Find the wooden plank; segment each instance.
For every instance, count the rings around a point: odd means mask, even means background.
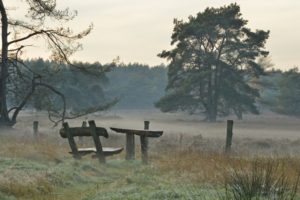
[[[99,136],[97,134],[96,129],[96,125],[94,120],[92,120],[88,122],[90,127],[89,126],[91,134],[93,138],[94,142],[97,152],[96,155],[97,153],[98,158],[100,163],[104,163],[106,162],[105,157],[103,153],[102,147]]]
[[[103,152],[105,156],[110,156],[112,155],[121,153],[123,150],[123,148],[119,147],[113,148],[115,147],[103,147],[102,150],[103,148]]]
[[[148,137],[144,136],[140,136],[141,151],[141,155],[142,161],[144,164],[148,164]],[[149,130],[149,126],[150,122],[148,121],[144,121],[144,128],[145,130]]]
[[[74,139],[74,138],[70,132],[69,129],[70,129],[68,123],[66,122],[62,124],[64,125],[63,126],[65,130],[68,140],[73,156],[76,159],[80,159],[80,154],[79,156],[77,146]]]
[[[233,132],[233,120],[227,120],[227,127],[226,140],[225,153],[230,153],[231,149],[232,142]]]
[[[128,133],[133,134],[140,136],[151,137],[158,137],[162,136],[163,132],[164,131],[156,131],[144,130],[140,130],[124,129],[120,128],[110,127],[110,129],[119,133],[123,133],[128,134]]]
[[[126,133],[126,160],[134,160],[135,158],[135,140],[134,136],[135,138],[134,134],[130,133]]]
[[[73,136],[73,137],[80,136],[92,136],[91,131],[92,130],[88,127],[71,127],[73,128],[69,128],[69,130]],[[96,127],[96,135],[99,136],[103,136],[107,138],[108,138],[108,133],[106,129],[101,127]],[[65,131],[65,128],[61,128],[59,132],[62,138],[67,138],[67,135]]]
[[[78,141],[79,141],[79,145],[82,146],[83,144],[83,136],[79,136]],[[83,120],[81,128],[82,127],[84,128],[87,127],[87,124],[85,120],[84,122]]]
[[[123,148],[119,148],[107,147],[102,147],[103,154],[106,156],[109,156],[121,153],[123,150]],[[97,153],[97,151],[95,147],[91,147],[93,148],[78,148],[78,153],[82,155],[86,155],[92,153]],[[73,153],[71,152],[70,152],[71,154]]]

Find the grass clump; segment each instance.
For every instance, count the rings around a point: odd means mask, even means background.
[[[268,158],[266,159],[256,159],[246,164],[241,165],[237,166],[231,168],[226,175],[225,180],[225,190],[226,190],[224,198],[226,200],[250,200],[254,199],[256,200],[260,199],[267,200],[292,200],[296,199],[297,192],[299,180],[299,171],[287,166],[288,160],[284,160]]]

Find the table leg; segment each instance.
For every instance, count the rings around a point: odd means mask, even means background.
[[[134,160],[135,158],[135,141],[134,134],[128,133],[126,135],[126,160]]]
[[[145,164],[149,163],[148,162],[148,137],[142,136],[140,136],[141,150],[141,154],[142,162]]]

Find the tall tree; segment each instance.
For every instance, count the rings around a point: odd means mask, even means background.
[[[254,32],[246,27],[247,21],[242,18],[240,8],[236,3],[218,8],[208,8],[203,12],[198,13],[196,16],[190,16],[187,22],[175,19],[171,45],[176,46],[171,50],[167,51],[163,51],[158,55],[171,61],[168,67],[168,84],[166,90],[166,95],[155,104],[164,112],[180,110],[186,110],[190,112],[204,112],[209,121],[216,121],[218,115],[227,115],[232,112],[241,117],[244,112],[249,111],[253,113],[259,113],[254,103],[259,94],[257,89],[251,87],[248,81],[253,76],[258,76],[263,73],[263,69],[257,62],[257,58],[268,55],[268,52],[264,50],[266,41],[269,35],[269,31],[257,30]]]
[[[92,28],[91,24],[87,29],[75,34],[67,25],[66,23],[73,19],[78,14],[67,9],[61,10],[56,7],[56,0],[28,0],[20,1],[27,9],[27,14],[20,19],[13,19],[7,12],[8,10],[4,0],[0,0],[1,28],[2,41],[0,75],[0,125],[11,126],[15,124],[17,117],[37,88],[44,88],[54,93],[60,97],[63,103],[59,116],[64,118],[66,114],[66,105],[64,95],[59,91],[49,84],[45,82],[41,74],[36,72],[25,64],[20,57],[23,51],[37,40],[43,39],[51,52],[51,59],[60,62],[68,63],[70,67],[75,67],[81,70],[80,67],[75,66],[70,63],[69,58],[76,51],[81,48],[81,44],[77,41],[89,34]],[[20,98],[19,101],[7,101],[10,96],[15,97],[17,94]]]

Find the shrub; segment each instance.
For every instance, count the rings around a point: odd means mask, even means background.
[[[223,199],[228,200],[250,200],[254,199],[277,200],[294,200],[296,195],[298,186],[299,178],[299,172],[293,172],[288,169],[284,161],[268,159],[257,159],[250,162],[249,165],[242,165],[238,167],[234,167],[226,174],[225,179],[225,195]]]

